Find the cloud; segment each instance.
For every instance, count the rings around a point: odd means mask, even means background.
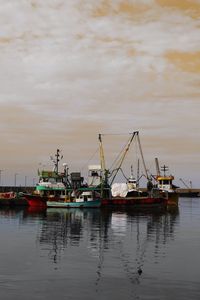
[[[176,0],[156,0],[157,3],[161,6],[165,8],[170,8],[168,9],[174,10],[175,9],[185,13],[185,14],[190,16],[193,18],[198,19],[200,15],[200,2],[197,0],[180,0],[182,1]]]
[[[198,2],[191,1],[191,10],[188,6],[189,1],[183,1],[179,8],[178,2],[145,0],[137,1],[96,1],[90,0],[86,2],[81,0],[67,1],[62,0],[30,1],[16,1],[2,0],[0,16],[1,33],[0,38],[0,100],[1,108],[0,112],[1,134],[4,141],[1,151],[4,161],[4,168],[21,169],[33,170],[34,166],[51,154],[58,147],[63,148],[66,158],[77,167],[83,164],[89,152],[94,152],[97,146],[96,139],[99,132],[130,132],[138,129],[144,137],[144,145],[147,150],[149,160],[156,149],[168,159],[193,163],[198,156],[199,142],[195,135],[198,131],[199,91],[199,22],[196,16],[199,9]],[[189,137],[189,143],[184,146],[185,137]],[[24,162],[19,163],[22,151]],[[109,151],[115,151],[116,142]]]
[[[166,57],[170,62],[174,64],[179,68],[186,72],[189,72],[200,73],[200,51],[196,52],[184,52],[172,51],[168,51],[170,52],[166,53]]]

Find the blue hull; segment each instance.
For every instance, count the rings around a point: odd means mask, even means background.
[[[47,201],[47,207],[62,208],[97,208],[101,206],[101,201],[100,199],[96,199],[96,200],[81,202],[65,202],[51,201]]]

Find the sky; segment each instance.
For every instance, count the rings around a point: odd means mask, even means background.
[[[200,125],[199,121],[200,101],[200,0],[44,0],[0,0],[0,103],[1,159],[0,164],[1,184],[24,184],[31,185],[37,178],[37,170],[39,166],[51,167],[50,156],[55,154],[57,148],[62,149],[63,161],[67,163],[71,172],[83,170],[98,147],[98,134],[116,134],[117,141],[112,139],[112,135],[103,137],[106,164],[110,165],[114,156],[126,140],[129,133],[138,129],[147,166],[155,174],[154,158],[158,156],[160,165],[166,164],[175,176],[177,184],[181,186],[180,177],[187,182],[192,181],[194,187],[200,187]],[[99,164],[99,157],[97,153],[95,162]]]

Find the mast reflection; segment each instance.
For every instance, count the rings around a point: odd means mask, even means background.
[[[46,216],[43,220],[38,239],[40,244],[44,246],[49,245],[49,258],[56,263],[61,257],[61,253],[63,253],[67,247],[79,247],[83,241],[87,243],[87,247],[93,256],[95,256],[102,260],[102,252],[107,251],[116,243],[119,247],[120,242],[127,243],[127,239],[129,238],[128,244],[130,242],[130,237],[136,252],[140,252],[141,257],[145,247],[144,244],[149,241],[155,245],[153,250],[155,258],[159,251],[160,247],[176,237],[174,229],[175,225],[178,221],[179,214],[178,209],[173,211],[156,212],[150,211],[143,212],[127,211],[119,211],[95,209],[58,209],[50,208],[46,210]],[[138,267],[142,267],[141,260],[137,257],[138,263]]]

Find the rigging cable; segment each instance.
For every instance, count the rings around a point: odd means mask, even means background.
[[[92,155],[84,165],[82,166],[81,171],[84,169],[86,168],[84,167],[87,167],[89,163],[94,157],[98,151],[99,150],[99,146]]]

